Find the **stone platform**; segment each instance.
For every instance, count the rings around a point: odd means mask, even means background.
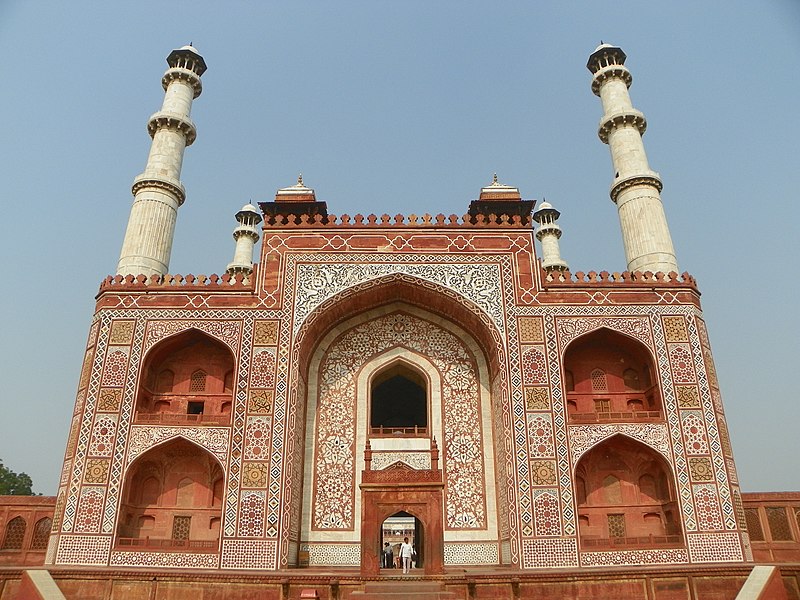
[[[157,570],[67,568],[61,567],[49,569],[53,579],[67,600],[291,600],[303,598],[334,600],[404,597],[414,600],[430,598],[461,600],[486,599],[519,600],[586,600],[603,599],[626,600],[735,600],[754,565],[708,565],[703,567],[654,567],[583,570],[554,570],[526,572],[504,568],[450,568],[442,575],[426,576],[420,571],[404,575],[383,570],[381,576],[365,578],[355,569],[299,569],[260,573],[195,569],[179,571]],[[0,600],[16,600],[24,568],[0,567]],[[788,600],[800,600],[800,563],[780,566]]]

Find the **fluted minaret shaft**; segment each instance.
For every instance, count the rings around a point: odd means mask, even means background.
[[[610,191],[611,198],[617,204],[627,262],[628,271],[677,272],[678,266],[660,195],[662,183],[658,174],[650,169],[642,139],[647,121],[641,112],[633,108],[628,90],[632,81],[631,73],[624,65],[626,55],[620,48],[603,44],[589,58],[587,67],[593,74],[592,91],[601,98],[604,111],[598,133],[600,140],[609,145],[615,175]]]
[[[185,199],[185,190],[180,180],[184,150],[196,139],[196,129],[190,118],[192,101],[199,96],[202,90],[200,78],[206,69],[205,62],[192,46],[185,46],[170,53],[167,59],[169,67],[162,79],[165,95],[161,110],[152,115],[148,123],[148,131],[153,140],[145,169],[134,181],[132,188],[134,199],[117,269],[118,275],[167,274],[178,210]]]

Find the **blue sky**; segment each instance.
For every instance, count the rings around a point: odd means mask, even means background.
[[[0,456],[8,467],[32,475],[37,492],[55,493],[87,330],[100,280],[115,270],[131,204],[130,185],[144,167],[150,141],[144,124],[164,98],[160,82],[170,50],[192,41],[208,62],[203,93],[192,108],[199,139],[186,153],[182,178],[189,196],[180,211],[170,270],[174,273],[221,273],[233,255],[233,215],[245,202],[270,200],[277,188],[293,184],[299,171],[333,213],[462,213],[497,171],[500,181],[519,187],[525,199],[546,199],[562,211],[562,254],[574,270],[623,271],[625,263],[615,207],[607,196],[612,173],[608,149],[595,136],[602,107],[591,91],[586,59],[601,40],[622,46],[633,74],[632,102],[649,120],[644,142],[651,165],[664,179],[663,198],[681,268],[698,279],[743,489],[750,491],[800,490],[797,432],[800,408],[792,375],[800,364],[797,261],[800,122],[799,114],[800,4],[791,0],[580,3],[544,2],[157,2],[105,3],[5,0],[0,5],[0,164],[3,216],[0,220],[0,254],[6,265],[0,296],[3,331],[0,353],[1,394]]]

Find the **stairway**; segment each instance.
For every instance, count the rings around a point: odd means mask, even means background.
[[[393,579],[393,580],[366,583],[364,591],[356,591],[351,593],[350,597],[355,600],[457,600],[457,595],[453,592],[446,591],[442,582],[430,581]]]

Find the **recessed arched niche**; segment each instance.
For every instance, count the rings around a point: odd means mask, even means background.
[[[144,549],[209,550],[218,548],[219,525],[222,515],[222,499],[224,487],[224,474],[217,459],[206,450],[182,438],[178,438],[150,449],[133,463],[126,474],[117,526],[117,546]]]
[[[653,375],[656,371],[651,352],[640,342],[620,333],[603,328],[578,338],[571,343],[564,354],[564,373],[567,413],[571,422],[633,422],[663,420],[662,398],[657,381]]]
[[[227,346],[205,333],[195,330],[189,330],[160,342],[148,354],[144,362],[141,378],[137,394],[136,419],[138,423],[153,423],[199,425],[206,424],[213,425],[228,424],[230,420],[230,410],[233,397],[232,384],[235,358]]]
[[[674,483],[669,465],[659,453],[644,444],[623,435],[615,435],[589,450],[578,462],[575,473],[576,499],[581,545],[584,550],[605,550],[609,548],[674,547],[683,545]]]
[[[372,436],[388,435],[392,436],[415,435],[427,435],[429,430],[428,378],[421,372],[404,361],[397,361],[380,370],[372,377],[370,387],[370,431]]]

